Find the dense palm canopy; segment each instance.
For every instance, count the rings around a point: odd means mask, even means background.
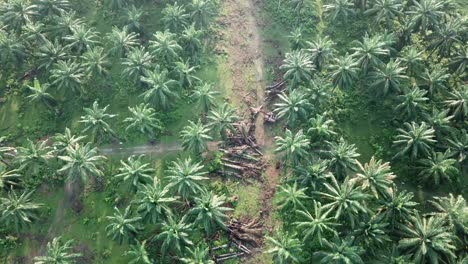
[[[64,132],[62,135],[62,133],[58,133],[54,136],[53,141],[53,145],[54,149],[56,152],[56,154],[62,155],[66,153],[66,149],[70,146],[74,145],[78,143],[82,143],[80,142],[87,137],[83,136],[76,136],[72,134],[71,130],[67,127]]]
[[[215,105],[216,97],[220,93],[214,89],[213,85],[207,83],[203,83],[203,84],[196,86],[193,93],[193,97],[197,100],[197,103],[202,111],[202,112],[206,114]]]
[[[351,1],[347,0],[333,0],[330,4],[324,5],[324,9],[326,13],[327,12],[331,14],[330,19],[334,21],[334,20],[341,19],[345,21],[354,13],[353,7],[353,3]]]
[[[375,0],[372,7],[365,11],[365,14],[372,15],[377,23],[384,22],[388,25],[390,25],[391,21],[396,18],[402,15],[403,6],[400,0]]]
[[[149,256],[149,254],[147,250],[146,249],[146,240],[142,242],[137,241],[135,245],[130,245],[130,250],[126,251],[125,254],[127,256],[131,256],[131,260],[128,264],[149,264],[153,263]]]
[[[79,253],[72,253],[72,248],[73,240],[68,240],[64,242],[61,237],[55,237],[52,241],[47,243],[47,248],[44,256],[35,257],[34,262],[36,264],[70,264],[75,263],[75,260],[83,255]]]
[[[331,139],[329,138],[338,134],[332,129],[332,124],[333,126],[334,122],[332,119],[327,119],[324,113],[324,115],[317,114],[316,116],[309,119],[309,128],[307,132],[311,137],[313,139]]]
[[[5,65],[16,65],[21,64],[26,56],[26,51],[24,46],[14,35],[6,33],[0,28],[0,62]]]
[[[424,72],[421,76],[421,83],[422,87],[428,89],[430,95],[434,95],[432,94],[440,92],[445,92],[447,88],[446,85],[448,79],[450,75],[446,72],[446,69],[441,67],[440,65],[435,65],[431,70],[427,69],[426,68]]]
[[[53,96],[49,93],[48,92],[49,87],[50,87],[48,83],[46,83],[42,85],[41,84],[38,79],[34,79],[34,83],[33,86],[27,86],[27,88],[33,93],[26,98],[32,99],[30,100],[34,102],[37,101],[44,103],[47,107],[52,108],[54,104],[55,106],[56,101]]]
[[[418,124],[413,122],[411,123],[404,123],[404,129],[401,128],[397,130],[399,133],[396,137],[394,143],[401,150],[394,156],[397,157],[410,154],[408,155],[413,159],[428,156],[430,151],[431,147],[436,141],[434,137],[435,130],[427,125],[425,122]]]
[[[403,94],[398,96],[397,98],[400,102],[395,109],[404,119],[413,119],[419,116],[423,113],[426,108],[425,104],[429,99],[426,97],[427,91],[419,89],[420,88],[416,86],[411,89],[405,88]]]
[[[361,70],[365,73],[367,73],[368,69],[371,69],[375,67],[381,66],[383,63],[381,59],[389,54],[389,50],[385,46],[385,42],[380,35],[377,35],[372,37],[366,36],[364,37],[362,42],[356,41],[353,43],[357,46],[351,49],[355,52],[351,55],[356,58],[360,66]]]
[[[435,25],[439,23],[439,21],[444,14],[443,9],[443,1],[435,0],[423,0],[419,1],[413,1],[408,13],[411,17],[410,24],[415,29],[419,29],[425,34],[428,29]]]
[[[27,1],[21,0],[17,0],[13,1],[7,2],[1,4],[2,15],[0,17],[0,21],[10,29],[20,34],[25,25],[30,21],[33,16],[37,14],[35,10],[35,5],[30,5]]]
[[[38,68],[47,70],[51,68],[56,63],[60,61],[65,61],[69,57],[68,52],[68,46],[63,46],[56,40],[53,42],[46,40],[43,45],[38,48],[38,52],[36,53]]]
[[[371,81],[370,88],[377,90],[376,92],[385,96],[391,92],[397,93],[401,92],[403,84],[408,78],[405,74],[405,68],[401,66],[399,61],[395,61],[391,60],[385,65],[378,68],[374,71],[369,74],[369,77]]]
[[[8,170],[5,166],[1,165],[0,166],[0,190],[6,190],[10,189],[19,185],[19,182],[21,178],[21,175],[19,170]]]
[[[398,191],[394,186],[392,190],[387,196],[382,197],[383,199],[379,201],[380,205],[379,209],[383,217],[388,220],[392,228],[399,224],[403,224],[404,222],[408,221],[413,214],[414,210],[418,203],[412,201],[414,197],[413,193],[405,191]]]
[[[329,167],[333,169],[334,173],[340,178],[344,178],[347,174],[348,171],[357,171],[357,158],[361,155],[357,151],[357,149],[354,144],[349,144],[342,138],[337,142],[327,142],[328,146],[328,150],[324,151],[324,155],[329,159]]]
[[[189,125],[185,126],[181,132],[181,137],[183,141],[182,145],[184,149],[190,151],[195,154],[199,154],[207,150],[207,141],[212,140],[212,137],[209,136],[209,131],[208,127],[203,124],[200,120],[196,123],[189,121]]]
[[[78,54],[82,54],[83,52],[91,49],[100,42],[96,39],[98,39],[98,33],[92,28],[87,28],[83,25],[78,25],[71,28],[72,34],[67,36],[63,38],[67,44],[70,48],[72,50]]]
[[[328,64],[333,57],[335,52],[336,52],[334,48],[335,43],[327,37],[320,37],[315,40],[307,43],[307,51],[311,56],[312,61],[314,62],[315,68],[319,71],[328,65]]]
[[[165,8],[162,11],[163,18],[162,19],[163,24],[164,22],[165,29],[170,31],[173,32],[180,32],[188,23],[189,15],[186,11],[185,7],[182,5],[180,5],[176,2],[172,4],[167,4]]]
[[[117,57],[121,57],[128,53],[132,48],[138,47],[138,39],[136,33],[129,31],[127,27],[124,27],[121,29],[114,27],[111,32],[107,35],[107,39],[110,47],[109,52]]]
[[[110,63],[108,58],[108,54],[105,52],[103,47],[95,47],[90,49],[82,55],[83,62],[82,66],[85,67],[86,75],[94,77],[100,77],[105,76],[109,73]]]
[[[182,51],[182,47],[177,42],[174,34],[168,31],[163,32],[157,31],[153,36],[153,40],[150,40],[150,50],[157,59],[167,62],[165,63],[175,61],[175,59],[179,57],[179,53]]]
[[[128,52],[126,58],[123,59],[122,64],[124,67],[122,74],[126,77],[131,79],[136,82],[140,80],[144,75],[145,72],[150,70],[153,66],[152,63],[154,59],[152,55],[142,47],[143,48],[131,48]]]
[[[447,195],[449,196],[443,197],[434,197],[434,200],[428,201],[434,206],[437,211],[435,214],[447,220],[450,225],[456,233],[466,234],[468,231],[468,208],[465,200],[462,195],[455,196],[452,194]]]
[[[451,91],[448,98],[445,102],[445,103],[452,111],[453,115],[457,116],[455,117],[463,118],[468,116],[468,85],[464,85],[458,89],[454,89],[452,92]]]
[[[291,185],[288,184],[283,186],[279,186],[279,190],[277,195],[277,199],[278,208],[282,210],[288,211],[292,211],[301,209],[305,209],[304,203],[309,197],[305,193],[308,188],[299,188],[296,182]]]

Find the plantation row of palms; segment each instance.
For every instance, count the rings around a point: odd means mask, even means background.
[[[369,24],[361,35],[362,39],[349,42],[349,48],[338,47],[330,36],[319,35],[309,41],[300,25],[289,36],[292,51],[286,54],[281,68],[284,72],[283,78],[287,81],[287,90],[279,95],[274,106],[278,116],[287,125],[284,134],[276,137],[276,150],[285,160],[285,178],[277,193],[278,208],[282,219],[282,227],[269,237],[270,253],[276,263],[462,263],[466,260],[468,209],[463,195],[448,194],[442,197],[434,197],[423,206],[414,200],[414,194],[397,187],[398,182],[389,162],[385,162],[382,158],[394,161],[397,166],[406,166],[414,182],[421,182],[425,187],[451,184],[458,186],[466,175],[466,155],[468,147],[466,128],[468,89],[466,83],[466,50],[468,21],[465,14],[457,14],[455,5],[449,1],[428,0],[414,1],[361,1],[331,0],[324,3],[325,12],[329,12],[329,28],[341,27],[353,20],[365,21]],[[360,162],[357,147],[344,139],[334,120],[343,119],[333,106],[337,98],[352,91],[383,106],[390,105],[394,120],[402,127],[393,130],[392,155],[374,156],[367,162]],[[299,5],[298,15],[304,16],[307,10]]]

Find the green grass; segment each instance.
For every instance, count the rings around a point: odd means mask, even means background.
[[[234,218],[245,218],[252,219],[258,216],[258,212],[262,210],[260,202],[261,188],[260,183],[256,182],[251,184],[247,184],[237,183],[232,186],[229,186],[229,189],[232,189],[232,193],[237,197],[238,201],[233,214]]]

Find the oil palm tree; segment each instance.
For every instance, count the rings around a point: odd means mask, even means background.
[[[69,11],[65,12],[61,12],[61,16],[53,16],[51,28],[51,32],[50,32],[54,38],[58,38],[59,39],[68,35],[72,34],[72,28],[81,25],[85,24],[84,20],[80,18],[78,18],[76,12],[74,11]]]
[[[103,156],[98,155],[98,148],[93,148],[90,143],[81,146],[78,142],[72,145],[69,145],[66,149],[66,154],[57,157],[61,160],[65,162],[64,166],[57,171],[60,173],[66,173],[68,181],[76,181],[80,180],[86,182],[90,176],[102,176],[103,174],[102,170],[99,167],[103,162],[106,158]]]
[[[276,147],[275,152],[278,153],[284,153],[285,157],[285,161],[293,165],[297,164],[301,159],[305,158],[308,154],[307,150],[309,146],[310,142],[308,138],[304,135],[302,130],[300,130],[294,134],[288,129],[286,129],[284,137],[276,136],[275,139],[275,143]]]
[[[407,14],[411,16],[410,22],[413,29],[420,29],[425,36],[427,30],[437,24],[444,14],[443,9],[443,2],[438,0],[423,0],[417,1],[413,0],[412,5],[411,5]]]
[[[444,135],[446,135],[450,133],[453,129],[451,125],[452,119],[455,117],[449,114],[450,109],[440,110],[439,110],[435,107],[433,107],[432,112],[425,115],[425,119],[435,130],[435,131],[437,138],[444,138]]]
[[[190,56],[191,60],[197,62],[198,60],[197,56],[199,52],[203,48],[202,39],[204,32],[201,30],[196,29],[195,25],[193,22],[190,26],[186,27],[185,28],[180,37],[181,43],[182,46],[187,55]],[[195,0],[193,1],[197,1],[199,0]],[[200,1],[204,1],[206,0],[202,0]]]
[[[226,197],[223,195],[217,195],[210,191],[203,191],[199,197],[195,197],[195,206],[190,210],[190,214],[192,214],[195,218],[194,225],[201,225],[204,229],[207,236],[211,235],[215,232],[218,227],[222,229],[226,229],[225,220],[226,222],[229,217],[225,214],[233,209],[223,206],[226,202]]]
[[[448,146],[452,156],[456,158],[459,163],[462,164],[466,161],[466,159],[468,152],[468,135],[465,129],[462,129],[462,130],[452,134],[452,137],[447,139],[447,144]]]
[[[170,63],[174,61],[179,57],[179,53],[182,52],[182,48],[176,40],[176,35],[168,31],[163,32],[159,31],[153,35],[153,40],[150,40],[150,50],[157,59],[162,60],[167,63]]]
[[[334,218],[337,219],[346,220],[351,226],[353,229],[358,221],[360,214],[367,214],[368,209],[364,202],[370,197],[363,192],[361,186],[357,185],[355,181],[348,177],[344,179],[343,183],[339,184],[335,177],[333,176],[329,178],[331,183],[325,183],[323,184],[325,188],[324,192],[316,192],[328,202],[322,208],[334,213]]]
[[[68,52],[68,47],[62,46],[57,39],[53,42],[46,40],[43,45],[39,46],[36,54],[38,67],[40,69],[48,70],[59,61],[65,61],[69,57]]]
[[[98,38],[98,34],[94,28],[88,28],[83,25],[78,25],[71,28],[72,30],[72,34],[64,37],[63,39],[67,43],[71,50],[75,51],[76,53],[80,55],[84,52],[91,49],[99,43]]]
[[[181,137],[183,141],[182,145],[184,149],[193,153],[194,154],[198,155],[204,152],[207,148],[207,142],[213,138],[208,135],[209,131],[209,128],[202,124],[201,119],[196,123],[189,120],[189,125],[185,126],[181,132]]]
[[[236,113],[236,110],[227,103],[224,103],[216,108],[211,110],[207,118],[209,121],[209,127],[213,128],[214,133],[219,133],[223,140],[227,138],[227,133],[234,130],[234,123],[239,120],[239,118]]]
[[[279,190],[277,196],[278,198],[277,203],[279,209],[291,212],[300,209],[305,210],[304,201],[310,198],[305,193],[308,188],[298,188],[296,181],[293,185],[287,184],[283,186],[279,186]]]
[[[457,89],[455,88],[451,93],[450,91],[449,96],[446,101],[445,99],[445,104],[450,108],[454,116],[461,119],[468,116],[468,85],[464,85]]]
[[[307,43],[306,42],[304,34],[304,30],[300,27],[296,27],[293,31],[292,30],[288,36],[288,38],[291,50],[300,50],[306,48]]]
[[[152,71],[145,71],[144,76],[140,78],[142,82],[148,85],[149,89],[144,92],[141,96],[143,96],[146,102],[150,102],[155,106],[165,110],[169,109],[170,106],[175,98],[178,98],[178,94],[172,89],[177,83],[177,81],[168,78],[168,70],[160,70],[158,66]]]
[[[336,21],[338,19],[342,19],[342,21],[346,22],[349,17],[354,13],[353,7],[353,3],[351,1],[347,0],[333,0],[332,2],[323,6],[326,13],[331,13],[330,18],[332,21]]]
[[[446,220],[440,216],[421,217],[418,212],[410,218],[410,225],[400,225],[403,237],[399,242],[399,247],[404,253],[408,253],[412,255],[412,260],[416,263],[423,263],[427,261],[431,263],[448,262],[453,261],[456,257],[454,253],[455,249],[454,241],[455,237],[449,230],[446,224]]]
[[[367,217],[366,221],[361,221],[356,229],[351,232],[356,239],[355,244],[360,244],[364,246],[368,251],[370,255],[376,255],[379,249],[381,249],[385,247],[387,243],[392,241],[389,236],[387,228],[389,224],[382,216],[376,215],[378,216]]]
[[[414,76],[420,74],[424,66],[423,61],[423,52],[418,50],[416,47],[408,47],[402,51],[402,57],[398,59],[401,61],[403,66],[406,67],[408,76]]]
[[[400,93],[401,91],[401,87],[408,78],[405,73],[406,68],[401,66],[399,61],[390,60],[387,64],[381,67],[375,69],[369,76],[371,82],[370,87],[375,90],[384,96],[391,92]]]
[[[9,65],[7,66],[17,65],[21,64],[26,57],[26,51],[24,46],[18,38],[11,34],[7,33],[0,28],[0,61],[4,66]]]
[[[329,166],[337,176],[341,179],[345,177],[348,171],[357,171],[357,158],[361,155],[357,151],[357,149],[354,144],[349,144],[342,138],[337,142],[327,142],[328,150],[324,151],[324,156],[329,159]]]
[[[52,241],[47,243],[47,248],[44,256],[39,256],[34,258],[34,264],[70,264],[75,263],[76,259],[83,255],[80,253],[72,253],[73,246],[72,245],[74,241],[72,240],[63,241],[62,237],[55,237]]]
[[[37,0],[33,2],[37,13],[42,17],[46,17],[59,16],[63,13],[71,8],[71,3],[67,0]]]
[[[280,69],[285,70],[284,79],[290,81],[291,87],[295,88],[300,84],[306,82],[306,83],[311,80],[312,74],[315,69],[311,56],[307,53],[302,50],[298,50],[287,53],[282,65],[281,64]]]
[[[54,64],[50,77],[52,81],[51,84],[55,86],[60,90],[71,91],[80,95],[85,92],[82,86],[83,80],[85,76],[84,69],[81,64],[75,61],[69,60],[65,61],[61,60]]]
[[[392,20],[401,16],[402,14],[403,6],[400,0],[375,0],[371,8],[365,11],[364,14],[369,15],[373,15],[376,22],[379,23],[385,22],[386,27],[391,25]]]
[[[0,165],[0,191],[3,190],[8,190],[18,186],[21,179],[21,175],[19,170],[15,169],[11,170],[8,170],[6,166],[2,165]]]
[[[301,258],[300,257],[301,250],[302,244],[295,234],[290,234],[283,231],[279,231],[275,237],[266,237],[266,240],[269,242],[270,246],[266,253],[272,255],[274,263],[278,264],[293,263],[300,263]]]
[[[466,22],[465,18],[459,17],[449,17],[445,23],[439,23],[435,25],[435,29],[433,33],[430,38],[431,40],[429,47],[432,51],[431,50],[431,55],[437,50],[440,55],[445,57],[449,57],[456,43],[463,43],[463,36],[467,29]]]
[[[325,211],[320,202],[314,201],[314,214],[312,215],[309,211],[305,210],[299,210],[295,212],[304,220],[302,220],[294,223],[297,229],[301,230],[303,235],[302,240],[305,244],[310,237],[314,241],[316,241],[322,246],[325,239],[323,236],[327,236],[330,234],[339,235],[335,229],[339,224],[334,217],[328,217],[330,211]]]
[[[398,96],[397,99],[400,103],[394,108],[400,115],[405,120],[413,120],[418,117],[422,115],[426,109],[425,103],[429,100],[426,96],[427,92],[428,91],[422,90],[417,86],[412,87],[414,88],[403,88],[403,94]]]
[[[434,137],[435,130],[427,125],[424,121],[419,124],[414,122],[410,123],[404,123],[404,128],[397,128],[398,134],[393,142],[400,150],[394,157],[394,158],[408,154],[412,160],[419,158],[422,156],[428,156],[430,153],[431,147],[436,141]]]
[[[191,19],[195,24],[197,26],[200,28],[206,28],[211,20],[211,19],[215,14],[215,9],[214,2],[211,0],[192,0],[189,6],[189,10]]]
[[[346,54],[345,56],[339,57],[334,59],[334,63],[330,67],[330,76],[333,82],[334,87],[339,87],[342,89],[347,89],[351,87],[354,83],[354,82],[358,77],[359,67],[359,63],[355,60],[353,56]]]
[[[317,139],[315,140],[325,139],[325,140],[329,139],[333,136],[335,136],[338,134],[332,129],[333,123],[334,125],[334,120],[326,118],[326,113],[322,114],[324,115],[318,114],[314,117],[310,118],[309,121],[308,126],[309,128],[307,132],[311,139]]]
[[[364,262],[360,256],[365,252],[361,247],[354,245],[354,237],[347,237],[344,239],[339,238],[338,236],[334,236],[334,238],[330,241],[328,240],[324,240],[324,249],[316,252],[314,255],[320,258],[320,264],[339,264],[343,263],[364,264]]]
[[[381,197],[386,196],[390,194],[392,190],[393,180],[397,176],[391,172],[391,168],[389,162],[383,162],[380,160],[376,160],[374,155],[367,164],[362,165],[358,160],[359,173],[356,174],[356,179],[361,185],[364,191],[368,189],[373,196],[378,199]]]
[[[128,264],[152,264],[153,262],[150,258],[148,253],[146,249],[146,242],[148,241],[144,240],[144,241],[140,243],[137,239],[136,244],[133,244],[129,245],[130,249],[125,252],[124,255],[129,256],[131,256],[131,260]]]
[[[196,66],[191,66],[188,61],[183,62],[178,60],[175,64],[174,71],[176,76],[177,74],[178,78],[178,82],[180,86],[187,89],[191,89],[195,84],[201,81],[195,74],[196,71],[198,67]]]
[[[468,62],[468,47],[461,47],[460,49],[456,50],[455,54],[452,57],[450,63],[449,61],[449,65],[455,72],[455,74],[461,75],[465,73],[467,68]]]
[[[126,131],[132,130],[140,132],[140,133],[148,136],[153,137],[159,132],[163,129],[161,122],[156,116],[155,110],[147,105],[149,104],[141,104],[134,107],[130,107],[128,108],[132,116],[125,118],[124,122],[128,124],[126,128]]]
[[[428,202],[434,206],[437,211],[435,214],[440,217],[446,220],[455,233],[463,235],[467,234],[468,230],[468,224],[467,220],[468,214],[468,208],[465,200],[462,195],[454,196],[451,192],[448,196],[442,197],[434,197],[434,199]]]
[[[144,47],[139,48],[132,48],[127,52],[127,57],[122,60],[122,64],[125,68],[121,71],[123,76],[132,80],[136,82],[140,81],[146,71],[148,71],[152,68],[152,64],[154,57],[147,51],[146,51]]]
[[[40,168],[48,164],[49,160],[53,158],[54,156],[52,148],[48,146],[48,141],[38,141],[35,143],[28,138],[26,146],[17,148],[17,154],[15,158],[15,162],[19,164],[19,170],[27,172],[29,174],[35,175],[39,172]]]
[[[109,53],[119,58],[120,58],[127,54],[132,48],[136,48],[139,44],[138,37],[136,33],[129,31],[127,27],[124,27],[121,29],[114,27],[110,33],[108,33],[106,37],[108,42],[109,48]]]
[[[185,264],[195,264],[199,263],[210,264],[215,264],[215,262],[214,261],[210,259],[209,248],[207,247],[197,246],[192,249],[190,248],[187,249],[187,254],[182,258],[180,258],[180,261]]]
[[[293,173],[291,179],[294,182],[298,182],[302,186],[306,187],[310,190],[315,191],[319,189],[329,176],[328,168],[328,164],[323,160],[319,159],[308,163],[300,165],[293,167]]]
[[[431,179],[436,186],[440,185],[442,181],[447,181],[451,182],[453,181],[458,182],[458,177],[459,172],[456,166],[456,159],[450,158],[450,153],[451,152],[447,151],[443,153],[439,152],[432,152],[429,158],[423,159],[419,162],[422,169],[419,174],[419,175],[427,184]]]
[[[109,120],[113,118],[118,115],[108,114],[107,111],[109,105],[105,106],[104,108],[100,108],[98,103],[99,102],[95,101],[91,108],[84,108],[85,115],[81,116],[81,120],[79,122],[84,124],[84,128],[83,128],[82,132],[90,132],[92,137],[92,141],[100,141],[104,135],[116,136],[115,132],[113,131],[108,123]]]
[[[39,47],[43,45],[47,42],[46,33],[46,28],[44,24],[40,22],[34,22],[28,21],[24,26],[22,35],[28,47]]]
[[[421,82],[421,86],[427,88],[428,90],[430,95],[434,95],[436,93],[447,90],[446,84],[450,76],[447,72],[446,69],[442,68],[441,65],[436,65],[430,70],[426,68],[422,75],[420,76]]]
[[[410,219],[414,212],[418,203],[412,201],[414,197],[414,194],[405,190],[401,191],[397,190],[396,186],[393,186],[392,191],[387,195],[378,200],[379,204],[378,210],[383,217],[388,221],[392,229],[398,225],[404,223]]]
[[[201,163],[196,163],[189,157],[184,160],[178,159],[172,162],[167,171],[166,171],[168,180],[169,180],[168,188],[174,191],[178,194],[184,199],[187,199],[203,191],[202,187],[201,182],[208,179],[206,176],[207,172],[203,171],[204,167]]]
[[[2,137],[4,136],[0,137],[0,162],[4,164],[5,166],[9,166],[10,164],[8,160],[9,158],[14,157],[14,153],[15,155],[17,151],[16,148],[6,145],[6,137]]]
[[[144,32],[144,30],[142,22],[143,17],[145,14],[144,10],[140,8],[133,5],[131,7],[126,10],[125,17],[125,26],[129,31],[137,33],[141,33],[140,34]]]
[[[106,226],[107,236],[112,237],[113,240],[117,240],[120,245],[125,241],[129,242],[134,238],[135,238],[137,234],[140,229],[139,223],[141,219],[141,216],[131,217],[130,205],[129,207],[128,205],[123,213],[116,207],[114,207],[114,216],[107,216],[107,219],[111,222]]]
[[[209,112],[215,104],[216,99],[215,97],[220,94],[219,92],[215,90],[212,84],[207,83],[203,83],[195,87],[194,91],[192,96],[195,98],[203,114],[204,113],[205,114]]]
[[[120,10],[122,9],[126,6],[128,1],[124,0],[110,0],[109,3],[110,9],[114,11]]]
[[[298,121],[302,121],[307,120],[308,115],[310,110],[312,109],[312,105],[307,100],[304,92],[298,89],[296,89],[289,92],[289,94],[281,93],[279,96],[280,101],[274,105],[275,107],[274,112],[276,112],[278,118],[285,118],[288,124],[293,127],[297,124]]]
[[[150,164],[143,161],[144,155],[137,156],[132,155],[126,161],[120,160],[121,166],[118,170],[118,174],[115,175],[115,178],[126,183],[129,182],[130,184],[130,188],[132,191],[136,191],[140,185],[148,183],[153,181],[153,176],[151,175],[154,171],[154,169],[150,167]]]
[[[144,221],[153,224],[158,224],[161,220],[173,215],[170,206],[171,205],[177,202],[177,197],[169,195],[169,189],[163,186],[156,176],[155,176],[150,184],[141,185],[136,194],[136,198],[133,202],[137,207],[137,211]]]
[[[186,10],[184,5],[180,5],[176,2],[172,3],[174,4],[167,4],[165,8],[162,11],[162,21],[164,24],[165,29],[170,31],[173,32],[180,32],[186,26],[187,26],[189,18],[189,15]]]
[[[62,133],[57,133],[53,138],[53,147],[55,151],[55,153],[59,155],[63,155],[66,153],[67,147],[80,143],[81,143],[81,141],[87,137],[80,135],[81,136],[76,136],[71,133],[71,130],[67,127],[62,135]]]
[[[185,216],[178,221],[172,217],[170,217],[165,221],[161,222],[161,232],[156,236],[156,240],[162,241],[161,250],[163,257],[170,251],[180,255],[186,246],[193,246],[193,243],[190,239],[192,231],[192,226],[187,221]]]
[[[381,35],[377,35],[370,37],[367,35],[363,37],[363,41],[355,41],[352,43],[356,46],[351,49],[355,52],[352,55],[357,61],[363,73],[366,74],[368,70],[383,65],[381,58],[385,57],[389,55],[389,51],[386,47]]]
[[[33,93],[25,98],[27,98],[31,100],[33,102],[39,101],[43,103],[52,110],[53,108],[56,103],[56,101],[53,96],[49,93],[48,92],[49,87],[50,87],[48,83],[41,85],[39,81],[35,77],[34,81],[34,85],[32,86],[25,86]]]
[[[334,48],[335,43],[326,36],[324,37],[319,37],[315,40],[307,43],[307,52],[309,52],[316,69],[320,72],[330,61],[333,57],[335,52],[336,52]]]
[[[2,11],[2,15],[0,17],[0,21],[9,29],[16,32],[17,34],[21,33],[23,28],[31,19],[36,14],[34,5],[29,4],[29,2],[22,0],[16,0],[8,2],[2,3],[1,7]]]
[[[23,228],[30,224],[38,218],[38,210],[44,205],[32,202],[32,197],[33,191],[25,191],[19,195],[13,190],[10,190],[5,197],[0,197],[0,222],[4,223],[6,226],[14,228],[17,233]]]
[[[105,52],[103,47],[93,47],[83,54],[82,59],[83,63],[82,65],[85,69],[86,74],[91,77],[101,77],[105,76],[109,74],[109,69],[111,65],[108,58],[108,54]]]

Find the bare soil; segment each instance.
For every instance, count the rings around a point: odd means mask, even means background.
[[[249,0],[227,0],[222,2],[222,15],[219,19],[219,23],[225,26],[219,34],[221,38],[218,49],[223,50],[227,55],[227,62],[225,66],[230,73],[234,81],[232,89],[234,97],[239,96],[231,101],[241,101],[242,105],[240,107],[245,119],[250,118],[250,111],[242,111],[251,107],[258,107],[263,105],[263,110],[268,113],[268,106],[265,101],[264,60],[262,53],[263,41],[261,34],[261,28],[263,24],[259,17],[261,1]],[[272,230],[270,218],[270,214],[273,209],[272,199],[279,181],[279,172],[275,166],[275,157],[272,151],[274,142],[272,134],[266,132],[263,119],[263,113],[259,113],[255,123],[256,127],[255,131],[255,135],[257,142],[262,148],[265,154],[264,161],[267,166],[264,172],[264,179],[261,186],[261,194],[258,203],[261,204],[262,211],[260,212],[264,225],[264,234]]]

